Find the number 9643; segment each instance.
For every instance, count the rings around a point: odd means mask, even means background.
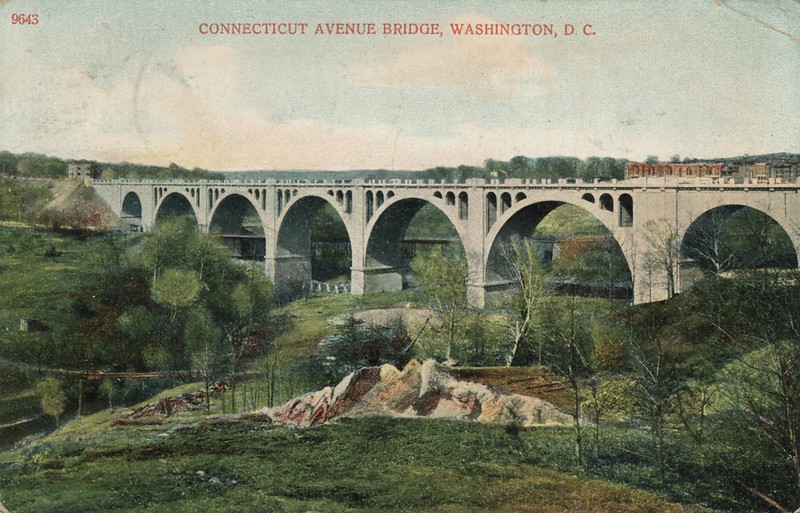
[[[33,14],[15,13],[11,15],[11,20],[13,25],[36,25],[39,23],[39,19],[38,14]]]

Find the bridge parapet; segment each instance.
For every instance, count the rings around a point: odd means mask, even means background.
[[[638,191],[642,192],[689,191],[758,191],[800,193],[800,183],[772,178],[764,181],[736,179],[732,177],[717,179],[702,178],[647,177],[627,180],[598,181],[534,179],[509,178],[503,179],[469,179],[465,181],[409,180],[392,179],[384,180],[279,180],[275,179],[253,180],[129,180],[125,179],[109,180],[95,180],[92,185],[100,191],[162,187],[176,188],[195,187],[209,188],[222,187],[241,189],[258,187],[272,189],[289,186],[302,189],[317,189],[330,188],[346,190],[366,190],[384,188],[391,188],[403,190],[424,189],[434,192],[438,189],[451,190],[479,189],[487,193],[493,190],[504,191],[515,189],[529,190]]]

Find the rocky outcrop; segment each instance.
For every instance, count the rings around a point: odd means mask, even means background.
[[[339,417],[391,416],[440,418],[491,423],[517,423],[523,426],[570,423],[572,418],[550,403],[534,397],[499,393],[482,384],[460,381],[449,374],[445,367],[430,359],[423,364],[413,360],[404,369],[399,370],[390,365],[362,368],[345,377],[338,385],[299,397],[278,407],[264,410],[276,423],[306,427],[322,424]]]

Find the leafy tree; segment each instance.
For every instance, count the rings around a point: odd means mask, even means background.
[[[364,366],[377,366],[388,363],[402,368],[411,358],[410,351],[412,341],[401,319],[393,319],[384,326],[364,322],[350,316],[345,319],[344,327],[341,333],[329,338],[321,348],[320,353],[325,359],[335,362],[335,378],[339,379],[344,375]]]
[[[218,316],[218,320],[227,344],[226,348],[229,359],[232,376],[231,382],[232,388],[232,399],[231,404],[232,410],[236,412],[236,390],[237,374],[240,364],[248,354],[252,342],[249,338],[250,332],[254,326],[266,320],[275,305],[275,298],[272,285],[263,275],[256,273],[251,273],[245,281],[240,282],[235,285],[229,299],[229,309]],[[244,391],[246,397],[246,387]]]
[[[101,383],[99,389],[102,395],[104,395],[108,401],[109,409],[113,409],[113,398],[115,391],[115,387],[114,383],[112,379],[106,378]]]
[[[183,339],[180,335],[180,325],[183,319],[179,319],[187,308],[198,300],[202,285],[195,272],[169,268],[153,281],[153,298],[159,304],[167,308],[169,316],[167,325],[163,331],[162,343],[168,353],[172,368],[175,372],[184,369],[185,345]]]
[[[67,163],[60,159],[32,153],[26,153],[19,156],[17,171],[20,176],[35,178],[58,178],[67,176]]]
[[[17,156],[7,151],[0,151],[0,176],[7,176],[11,177],[16,176],[17,172],[18,164],[18,160]]]
[[[155,301],[169,308],[173,313],[173,318],[179,309],[186,308],[198,298],[202,286],[198,276],[194,272],[171,268],[168,268],[153,282],[153,292]]]
[[[468,267],[464,254],[451,249],[445,250],[437,246],[429,250],[418,252],[411,262],[411,268],[420,284],[422,296],[426,304],[440,315],[442,319],[447,343],[445,359],[451,361],[452,351],[456,340],[460,321],[466,313],[467,301],[467,289]]]
[[[61,414],[65,411],[66,397],[60,381],[50,376],[38,384],[37,390],[40,400],[42,411],[46,414],[53,417],[58,425]]]
[[[616,291],[622,289],[632,291],[633,286],[627,263],[617,242],[611,236],[597,240],[590,239],[585,241],[575,240],[570,243],[578,247],[570,252],[562,251],[561,255],[552,262],[551,273],[562,285],[569,286],[587,287],[599,291],[604,290],[609,298],[613,298]]]

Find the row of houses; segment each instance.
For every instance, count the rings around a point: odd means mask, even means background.
[[[654,177],[701,178],[710,178],[735,177],[759,183],[766,183],[771,180],[781,182],[794,182],[798,176],[799,168],[796,163],[774,162],[746,163],[747,164],[718,162],[712,163],[632,163],[626,164],[626,178],[631,179]]]

